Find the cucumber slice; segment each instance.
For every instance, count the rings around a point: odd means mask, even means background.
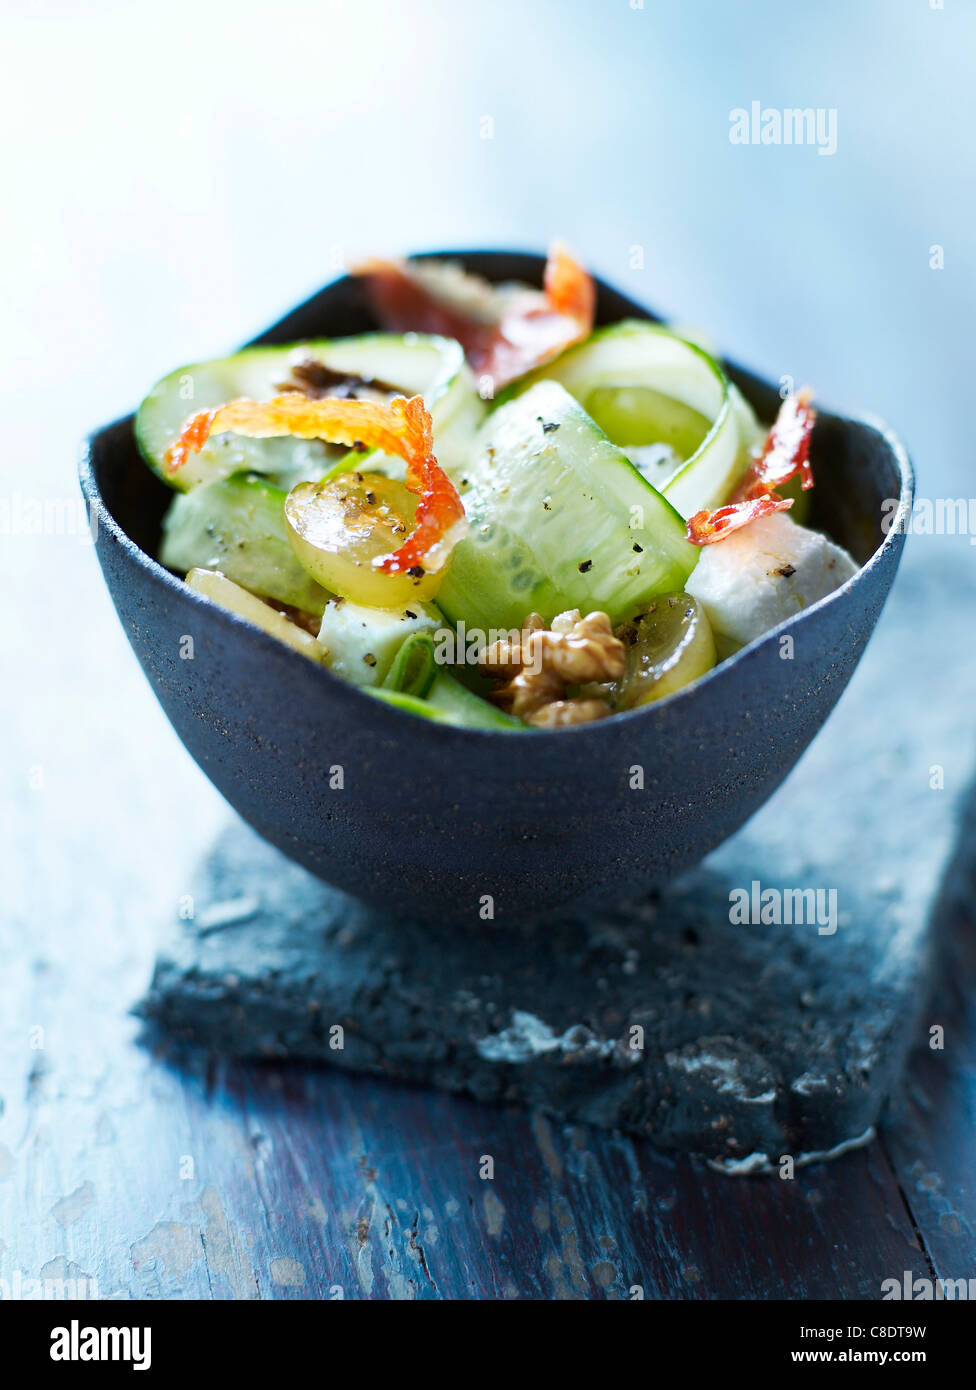
[[[519,720],[506,714],[472,692],[445,670],[439,670],[425,698],[404,692],[397,692],[383,688],[370,688],[370,694],[409,713],[440,723],[469,728],[523,730],[528,727]]]
[[[356,685],[366,687],[383,684],[387,679],[405,642],[419,633],[432,631],[443,626],[443,617],[434,605],[417,602],[398,610],[377,609],[346,600],[334,599],[326,606],[318,638],[328,653],[328,663],[333,671]]]
[[[312,660],[321,663],[324,657],[323,649],[314,637],[254,595],[217,571],[194,568],[186,575],[186,582],[191,588]]]
[[[183,575],[195,568],[221,571],[227,578],[258,595],[317,615],[321,614],[330,595],[308,575],[299,562],[288,539],[284,514],[286,492],[253,475],[238,475],[175,496],[164,518],[160,562]]]
[[[527,613],[537,610],[548,621],[564,609],[603,610],[616,622],[629,617],[657,593],[682,589],[698,557],[696,549],[686,541],[682,520],[671,506],[608,439],[561,384],[543,381],[492,414],[480,432],[460,486],[469,524],[469,535],[456,546],[450,568],[438,592],[438,605],[449,619],[482,629],[519,627]]]
[[[230,357],[183,367],[160,381],[143,401],[136,415],[135,430],[138,446],[149,465],[169,485],[184,491],[246,470],[264,474],[287,489],[300,481],[320,479],[337,456],[336,450],[320,441],[289,438],[253,439],[226,433],[216,435],[172,477],[164,471],[164,456],[190,414],[243,397],[264,400],[273,397],[295,363],[312,357],[334,370],[393,385],[408,395],[422,394],[434,419],[435,447],[450,459],[462,452],[485,411],[459,344],[449,339],[425,335],[368,334],[344,339],[317,341],[281,347],[250,348]]]
[[[714,509],[726,500],[748,462],[750,444],[741,407],[748,408],[740,395],[737,400],[720,364],[701,348],[678,337],[661,326],[630,320],[594,332],[587,340],[536,371],[514,389],[519,392],[541,380],[559,381],[607,429],[613,441],[623,447],[662,443],[673,445],[687,460],[662,489],[668,499],[685,518],[702,509]]]

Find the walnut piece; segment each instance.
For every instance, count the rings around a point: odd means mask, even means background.
[[[506,681],[492,692],[492,700],[535,727],[557,727],[591,721],[610,713],[609,700],[595,687],[620,679],[625,668],[625,647],[613,634],[608,614],[596,610],[583,618],[578,609],[559,614],[547,630],[540,614],[530,613],[523,622],[521,632],[487,646],[479,655],[479,667],[483,675]],[[567,686],[586,686],[586,691],[575,698],[566,698]]]

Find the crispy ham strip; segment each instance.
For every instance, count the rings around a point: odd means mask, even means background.
[[[783,499],[776,490],[799,474],[803,491],[812,488],[814,481],[809,462],[810,440],[816,417],[810,389],[805,388],[784,401],[759,455],[751,464],[730,503],[714,511],[700,511],[688,519],[687,539],[696,546],[714,543],[762,516],[789,509],[793,499]]]
[[[432,423],[421,396],[395,398],[388,403],[330,398],[311,400],[292,392],[262,402],[244,398],[191,416],[167,453],[164,467],[173,475],[185,464],[190,453],[200,451],[212,433],[231,432],[255,438],[286,436],[323,440],[351,447],[361,443],[403,458],[406,463],[406,486],[419,497],[413,530],[401,548],[378,563],[378,568],[390,573],[438,567],[425,563],[437,546],[448,552],[464,533],[464,508],[456,489],[437,462],[433,452]]]
[[[817,414],[812,406],[812,390],[805,387],[799,392],[783,401],[776,420],[768,435],[761,453],[747,472],[734,500],[746,500],[777,489],[800,473],[803,491],[813,487],[814,481],[809,462],[810,441]]]
[[[711,512],[701,511],[689,518],[687,525],[687,539],[692,543],[700,546],[714,543],[723,539],[729,534],[762,516],[789,509],[793,504],[793,499],[782,499],[770,493],[750,500],[724,506]]]
[[[399,261],[368,261],[353,271],[364,278],[373,310],[384,328],[390,331],[436,333],[459,340],[474,372],[491,377],[496,390],[544,363],[591,332],[595,314],[596,292],[592,279],[560,242],[551,247],[545,270],[543,291],[501,292],[482,279],[439,264]]]

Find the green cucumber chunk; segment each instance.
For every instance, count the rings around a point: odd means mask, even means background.
[[[469,524],[469,533],[456,547],[450,568],[438,593],[438,605],[452,622],[483,629],[519,627],[526,614],[536,610],[548,621],[564,609],[604,610],[614,623],[626,619],[657,594],[682,588],[698,558],[696,549],[686,541],[684,524],[674,508],[650,485],[561,385],[544,380],[494,412],[482,427],[459,484]]]
[[[260,596],[320,616],[330,595],[307,574],[298,560],[287,537],[284,509],[287,492],[254,475],[237,475],[175,496],[164,518],[160,562],[183,575],[194,568],[218,570],[239,585]]]

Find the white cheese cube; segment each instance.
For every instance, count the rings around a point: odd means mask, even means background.
[[[824,536],[795,523],[787,513],[781,512],[762,517],[718,542],[702,547],[702,554],[685,588],[703,607],[714,632],[737,643],[746,644],[837,588],[856,572],[858,568],[847,552]]]
[[[404,609],[384,610],[363,606],[344,599],[333,599],[325,606],[318,642],[326,649],[326,662],[333,671],[359,686],[376,686],[385,679],[404,640],[415,632],[443,627],[444,620],[436,608],[425,603],[410,603]]]

